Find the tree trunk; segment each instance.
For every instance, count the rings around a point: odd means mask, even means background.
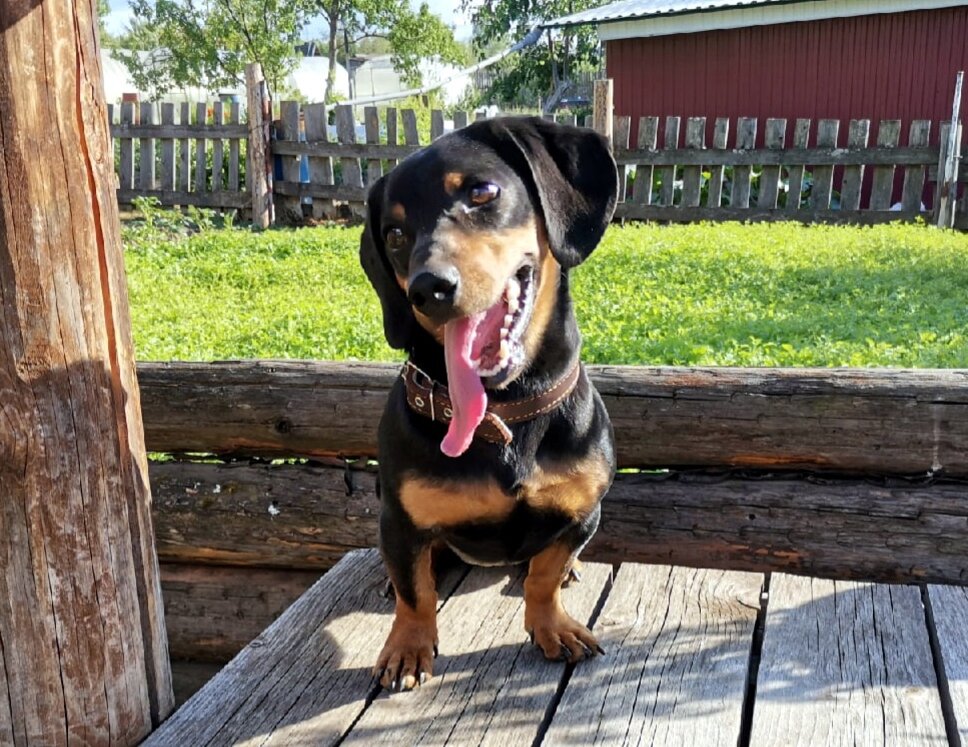
[[[326,14],[329,23],[328,54],[328,68],[326,85],[324,99],[327,104],[332,103],[336,78],[336,61],[338,30],[339,17],[336,2]]]
[[[104,104],[93,1],[3,0],[0,4],[0,744],[135,744],[172,710],[170,674],[153,537],[139,397],[134,368],[112,163]]]

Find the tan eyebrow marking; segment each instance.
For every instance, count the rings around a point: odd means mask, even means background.
[[[404,206],[400,203],[394,203],[390,208],[389,213],[394,219],[400,222],[404,222],[406,219],[406,212]]]
[[[464,182],[466,175],[458,172],[448,172],[444,174],[443,180],[444,188],[448,195],[452,195],[460,189]]]

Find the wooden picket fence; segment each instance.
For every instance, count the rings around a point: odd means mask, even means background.
[[[948,152],[950,122],[910,121],[904,141],[900,120],[880,121],[875,131],[870,120],[766,120],[761,134],[757,119],[642,117],[637,123],[633,141],[631,118],[618,116],[608,123],[620,176],[620,198],[616,219],[675,222],[784,220],[862,224],[918,220],[938,224],[939,181],[954,160],[953,182],[942,191],[956,208],[945,224],[968,230],[968,170],[960,169],[961,126],[951,159]],[[276,172],[271,188],[276,222],[361,218],[368,187],[407,156],[453,128],[460,128],[481,115],[458,111],[450,123],[439,109],[432,112],[429,132],[419,132],[417,111],[406,109],[365,107],[361,122],[352,107],[282,102],[274,112],[274,136],[266,150],[270,163],[250,166]],[[156,196],[163,205],[196,205],[221,209],[248,208],[253,202],[244,162],[248,132],[241,120],[238,104],[160,105],[160,122],[155,122],[154,106],[142,103],[137,120],[134,104],[121,104],[119,121],[110,128],[118,143],[119,202],[130,203],[137,195]],[[574,115],[560,115],[556,120],[576,124]],[[941,136],[932,144],[933,127]]]
[[[936,217],[931,206],[946,154],[941,146],[930,144],[932,121],[911,121],[905,145],[901,145],[901,121],[880,121],[873,146],[870,120],[850,120],[845,143],[839,120],[818,120],[814,141],[810,137],[813,121],[798,118],[787,145],[788,122],[782,119],[766,119],[763,147],[756,147],[758,120],[738,118],[735,137],[730,144],[730,119],[715,119],[711,148],[706,145],[707,119],[700,117],[686,119],[683,134],[681,117],[641,117],[635,146],[630,148],[631,118],[613,118],[613,147],[620,174],[620,201],[615,216],[620,219],[683,222],[706,220],[781,220],[865,224],[922,219],[931,223]],[[283,179],[273,185],[277,206],[291,216],[309,204],[314,218],[334,217],[341,206],[349,214],[361,214],[367,188],[401,159],[425,145],[417,133],[415,111],[366,107],[363,120],[364,142],[357,141],[358,125],[350,107],[335,108],[337,136],[332,142],[321,125],[327,115],[324,105],[282,104],[283,128],[271,151],[284,159]],[[447,130],[442,112],[434,111],[429,139],[434,140]],[[299,158],[309,159],[309,182],[298,180]],[[458,111],[452,126],[463,127],[473,115]],[[964,227],[968,198],[962,193],[959,212]],[[949,123],[942,123],[940,142],[946,142]],[[558,121],[575,123],[574,115],[557,116]]]
[[[109,105],[108,112],[111,134],[115,144],[116,169],[118,177],[118,202],[123,205],[131,204],[136,197],[153,197],[166,206],[197,206],[223,210],[249,208],[252,200],[243,157],[249,129],[242,121],[240,104],[215,101],[191,104],[122,102],[119,106]]]

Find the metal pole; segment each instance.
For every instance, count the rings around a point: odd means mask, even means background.
[[[945,150],[947,155],[944,161],[944,170],[939,181],[939,197],[938,226],[944,228],[950,228],[954,225],[960,155],[961,135],[962,130],[959,122],[964,70],[957,73],[952,109],[952,117]]]

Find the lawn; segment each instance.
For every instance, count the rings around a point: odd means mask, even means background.
[[[597,252],[572,274],[577,311],[585,339],[585,360],[592,363],[690,365],[968,367],[968,236],[921,226],[894,225],[870,228],[806,227],[794,224],[756,225],[725,224],[662,227],[645,225],[611,227]],[[245,230],[211,228],[187,236],[139,225],[124,230],[135,344],[139,360],[204,360],[267,357],[334,359],[400,360],[383,340],[379,305],[357,262],[360,229],[318,228],[251,233]]]

